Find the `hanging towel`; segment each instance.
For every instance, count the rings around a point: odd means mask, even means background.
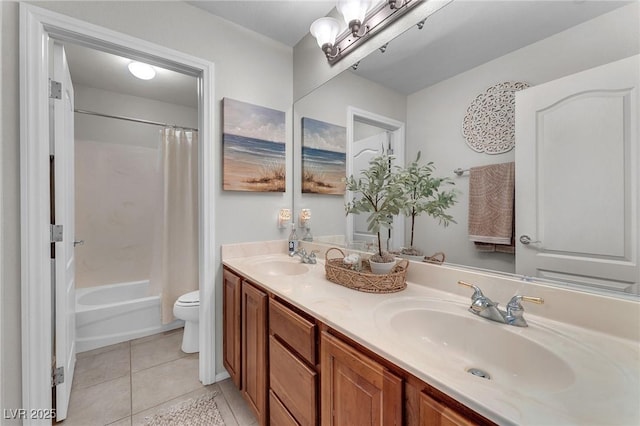
[[[469,239],[475,243],[478,251],[497,251],[513,253],[514,217],[515,182],[515,162],[491,165],[471,168],[469,180],[469,221],[468,225]]]

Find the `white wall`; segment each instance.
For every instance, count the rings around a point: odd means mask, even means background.
[[[105,2],[43,2],[36,5],[163,46],[215,62],[215,82],[214,139],[203,143],[211,143],[221,150],[221,124],[220,101],[224,96],[284,111],[290,123],[292,99],[292,49],[272,40],[207,13],[184,2],[131,2],[109,1]],[[3,61],[2,98],[3,123],[2,146],[3,247],[11,247],[2,253],[2,323],[3,339],[11,344],[2,344],[3,407],[16,408],[21,407],[20,292],[20,258],[19,123],[19,92],[18,3],[0,2],[3,11],[0,41]],[[216,165],[215,218],[216,257],[210,260],[218,269],[218,324],[217,337],[221,339],[221,268],[219,262],[219,245],[225,243],[285,238],[274,226],[277,209],[291,204],[291,190],[289,185],[286,193],[224,193],[221,188],[222,176],[221,165]],[[218,346],[218,371],[222,371],[221,345]],[[287,164],[291,164],[291,149],[288,145]]]
[[[75,146],[75,180],[76,186],[75,233],[77,241],[82,238],[84,245],[76,247],[76,287],[80,288],[150,279],[152,247],[154,240],[154,217],[157,210],[160,184],[158,168],[158,149],[162,127],[83,114],[75,114],[76,141]],[[197,127],[197,109],[83,86],[75,85],[75,108],[108,114],[121,115],[154,121],[179,124],[188,127]]]
[[[478,253],[468,238],[467,232],[468,200],[468,172],[459,178],[451,172],[458,167],[465,168],[489,164],[514,161],[514,151],[497,155],[489,155],[473,151],[467,146],[462,134],[461,128],[466,109],[476,96],[495,84],[506,81],[524,81],[533,86],[635,54],[640,52],[639,15],[639,2],[631,4],[506,55],[408,96],[407,111],[407,160],[414,159],[417,151],[421,150],[423,161],[434,161],[436,168],[435,176],[449,176],[453,178],[460,193],[457,204],[449,211],[458,223],[444,228],[425,215],[416,220],[416,245],[426,250],[427,255],[439,251],[445,251],[449,262],[510,272],[514,272],[514,256],[500,253]]]
[[[301,208],[310,208],[312,212],[311,232],[315,237],[324,236],[345,235],[345,225],[344,196],[301,193],[301,118],[306,117],[345,127],[347,126],[347,107],[352,106],[403,122],[406,120],[406,96],[365,79],[350,72],[344,72],[294,104],[294,110],[294,194],[295,218],[297,218]]]
[[[74,85],[75,95],[75,108],[107,114],[124,116],[194,128],[198,127],[197,109],[185,106],[134,96],[102,90],[96,88],[78,85]],[[153,149],[157,149],[159,132],[162,127],[138,123],[130,122],[102,117],[75,113],[75,136],[77,140],[89,140],[100,142],[139,146]]]

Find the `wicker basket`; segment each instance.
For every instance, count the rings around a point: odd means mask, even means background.
[[[345,255],[341,249],[333,247],[328,249],[325,255],[325,268],[326,278],[330,281],[343,286],[359,291],[373,293],[389,293],[401,291],[406,288],[406,273],[409,263],[406,259],[399,261],[390,273],[384,275],[372,274],[368,260],[363,260],[361,271],[355,271],[344,266],[343,261]],[[329,258],[329,253],[333,251],[339,252],[342,257]]]

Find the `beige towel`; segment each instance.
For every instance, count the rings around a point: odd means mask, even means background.
[[[471,168],[469,182],[469,223],[468,228],[470,240],[477,244],[477,248],[482,251],[498,251],[511,252],[505,247],[498,250],[487,245],[496,244],[509,246],[513,244],[515,184],[515,162],[505,163]]]

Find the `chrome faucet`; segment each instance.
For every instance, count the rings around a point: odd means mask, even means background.
[[[298,255],[301,259],[301,263],[310,264],[316,264],[317,260],[316,253],[318,253],[317,249],[312,251],[308,255],[306,251],[303,247],[289,254],[290,258],[291,257]]]
[[[520,302],[525,301],[540,304],[545,303],[542,298],[517,295],[512,297],[507,306],[506,312],[498,308],[498,304],[492,301],[482,293],[478,286],[462,281],[458,281],[458,284],[472,288],[475,292],[471,295],[472,302],[468,310],[473,313],[481,317],[494,321],[520,327],[527,327],[528,325],[523,316],[524,310]]]

